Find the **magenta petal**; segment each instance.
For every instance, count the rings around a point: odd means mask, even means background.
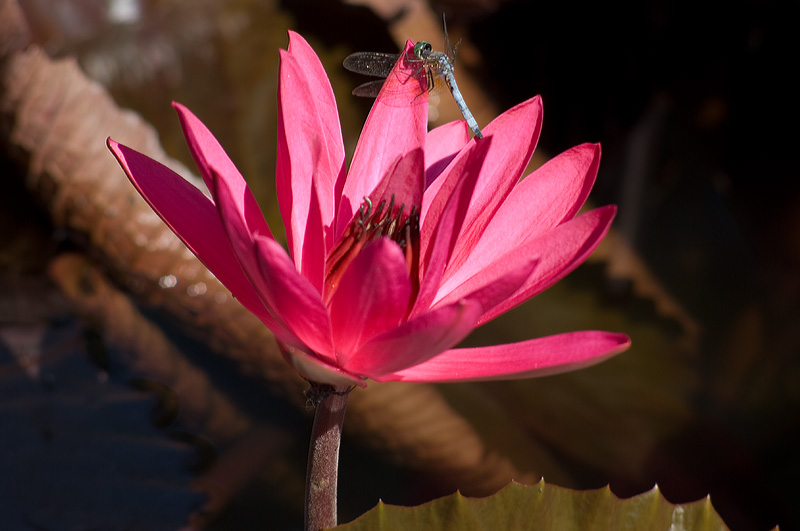
[[[503,200],[520,178],[532,155],[540,133],[542,112],[541,99],[537,96],[510,109],[497,118],[484,129],[484,138],[480,142],[473,140],[457,156],[453,164],[445,170],[437,181],[459,179],[460,175],[455,164],[460,158],[469,156],[470,149],[491,137],[493,147],[486,155],[481,174],[476,184],[470,207],[471,213],[470,220],[465,227],[473,223],[475,217],[490,218],[498,202]],[[421,223],[437,223],[437,216],[442,214],[434,209],[429,212],[429,204],[443,201],[439,196],[446,194],[454,185],[441,184],[443,190],[426,189],[426,201],[423,205]],[[481,205],[492,208],[480,212]]]
[[[420,226],[420,289],[411,313],[412,318],[428,309],[439,291],[445,268],[457,243],[457,237],[468,214],[468,207],[474,191],[475,184],[481,173],[481,164],[492,145],[492,139],[483,138],[478,144],[473,139],[462,153],[466,152],[465,156],[459,156],[447,170],[459,174],[459,179],[447,179],[430,207],[428,221]]]
[[[469,128],[465,121],[460,120],[442,125],[431,130],[426,137],[425,148],[425,190],[437,179],[442,172],[469,140]]]
[[[472,251],[468,260],[473,270],[494,261],[496,257],[517,249],[523,242],[539,235],[572,218],[584,203],[592,187],[599,165],[601,147],[597,144],[585,144],[571,149],[555,157],[520,182],[514,189],[489,223]]]
[[[173,101],[172,105],[179,117],[182,129],[192,156],[208,189],[213,190],[213,182],[212,167],[224,174],[239,174],[238,170],[210,131],[188,108],[181,104]]]
[[[108,138],[108,146],[133,184],[153,209],[198,258],[231,292],[240,303],[257,316],[276,334],[280,335],[282,330],[259,299],[257,294],[240,267],[214,204],[202,193],[185,179],[161,164]]]
[[[356,375],[350,373],[316,356],[309,354],[298,348],[288,347],[284,351],[284,357],[289,364],[304,378],[310,382],[326,384],[337,386],[357,385],[363,388],[367,385],[364,379]]]
[[[421,204],[423,195],[424,155],[422,149],[414,149],[398,160],[389,169],[384,177],[370,194],[369,197],[373,205],[378,205],[381,201],[392,202],[397,207],[404,204],[404,215],[408,215],[413,207]]]
[[[583,331],[538,338],[518,343],[484,347],[449,350],[407,369],[384,375],[373,379],[381,381],[435,382],[469,381],[503,379],[521,379],[555,374],[593,365],[625,350],[630,346],[630,340],[626,335],[599,331]]]
[[[408,40],[402,56],[388,77],[369,114],[357,145],[343,192],[343,196],[337,214],[337,237],[341,235],[365,196],[369,195],[390,168],[411,151],[424,148],[427,126],[428,100],[426,91],[420,94],[420,83],[414,75],[419,75],[419,64],[406,59],[410,52],[413,57],[413,43]]]
[[[411,294],[411,284],[404,254],[397,244],[387,239],[381,239],[371,244],[367,245],[349,265],[331,301],[330,310],[335,348],[339,365],[347,368],[349,358],[363,342],[399,324],[406,314]]]
[[[484,140],[492,139],[492,147],[482,164],[481,174],[477,181],[468,212],[448,265],[446,276],[466,260],[488,224],[518,181],[531,158],[540,134],[542,113],[541,99],[537,96],[507,111],[490,123],[484,130]]]
[[[298,86],[299,78],[291,79],[279,78],[280,86],[285,87],[286,91],[280,94],[281,111],[289,120],[283,124],[293,132],[287,136],[287,140],[300,140],[301,135],[299,130],[307,126],[315,128],[303,132],[307,140],[311,133],[322,137],[322,151],[317,158],[317,173],[314,177],[320,199],[323,223],[327,226],[333,223],[337,204],[346,178],[345,157],[341,128],[334,94],[328,78],[317,55],[300,35],[290,31],[289,55],[296,60],[291,66],[300,68],[305,79],[305,87]],[[290,116],[288,107],[292,107]],[[294,146],[289,145],[290,152]],[[296,108],[303,106],[302,111]],[[301,95],[300,90],[307,93]]]
[[[272,236],[271,232],[255,199],[248,187],[244,179],[211,132],[194,114],[181,104],[174,102],[173,106],[178,113],[187,143],[194,159],[216,203],[214,179],[217,175],[225,177],[228,187],[235,189],[245,205],[244,211],[247,215],[247,224],[255,232]]]
[[[587,143],[571,148],[550,160],[518,184],[512,192],[496,216],[501,218],[498,222],[506,230],[525,213],[536,212],[532,224],[528,226],[527,237],[538,234],[574,217],[587,199],[595,181],[599,167],[601,155],[601,145]]]
[[[506,256],[500,257],[488,267],[472,277],[452,291],[441,301],[434,302],[434,308],[465,298],[479,302],[484,312],[489,310],[503,303],[522,288],[530,277],[540,259],[538,255],[521,252]]]
[[[289,31],[290,42],[289,51],[281,51],[278,106],[279,112],[277,163],[277,192],[291,253],[297,268],[321,290],[326,249],[331,245],[335,212],[345,177],[344,151],[337,109],[330,83],[317,57],[302,37]]]
[[[271,238],[260,236],[255,239],[254,251],[258,259],[260,273],[263,280],[261,295],[268,307],[273,310],[277,318],[307,346],[330,364],[334,361],[331,337],[331,325],[328,313],[318,293],[308,280],[297,272],[291,260],[281,246]]]
[[[239,264],[264,304],[279,323],[294,334],[302,343],[321,355],[328,356],[332,354],[329,319],[318,292],[305,277],[298,273],[291,260],[280,245],[268,234],[260,234],[248,225],[248,220],[253,218],[246,213],[251,204],[245,200],[250,190],[237,187],[240,182],[227,180],[222,176],[215,175],[214,182],[218,213]],[[276,280],[276,271],[264,271],[265,261],[282,271]],[[308,312],[306,316],[297,319],[298,308],[302,317],[304,311]],[[263,241],[271,241],[272,245],[265,245]],[[292,297],[298,297],[293,306]],[[266,257],[262,253],[269,253]]]
[[[482,310],[479,303],[473,301],[463,300],[424,314],[378,336],[364,344],[354,356],[348,361],[347,370],[372,378],[407,368],[424,361],[456,344],[469,334]]]
[[[520,289],[493,308],[484,307],[485,313],[478,322],[482,324],[538,294],[565,276],[583,262],[596,247],[605,235],[612,221],[616,211],[616,206],[606,206],[588,212],[541,235],[526,242],[518,248],[507,253],[504,259],[510,263],[523,261],[523,257],[538,260],[533,272]],[[464,287],[460,287],[461,282],[453,283],[455,277],[450,279],[443,285],[439,295],[443,304],[450,300],[455,300],[464,289],[469,289],[470,282],[465,282]],[[474,271],[474,276],[479,278],[485,270]]]

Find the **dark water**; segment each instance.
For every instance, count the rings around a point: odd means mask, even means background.
[[[24,3],[37,40],[54,56],[76,56],[86,74],[102,83],[120,104],[136,110],[157,129],[166,152],[192,166],[170,101],[184,102],[210,127],[253,188],[272,228],[281,233],[274,186],[278,49],[287,46],[286,30],[300,31],[321,57],[336,94],[346,148],[351,155],[370,102],[349,96],[361,79],[341,69],[342,58],[356,50],[397,51],[403,43],[390,36],[407,28],[438,28],[438,12],[446,9],[451,40],[463,39],[455,72],[481,127],[497,113],[536,94],[542,94],[546,111],[540,151],[551,156],[583,141],[603,142],[603,159],[592,201],[620,205],[615,229],[632,248],[632,256],[603,257],[583,267],[553,289],[470,337],[471,344],[505,342],[576,329],[613,329],[630,333],[635,346],[621,358],[580,373],[524,382],[440,386],[439,393],[485,442],[523,471],[535,471],[573,488],[598,488],[610,482],[614,492],[627,497],[658,484],[670,502],[687,502],[711,494],[712,502],[732,529],[800,528],[796,505],[800,398],[800,199],[791,130],[797,114],[786,67],[791,17],[776,6],[753,2],[736,8],[681,2],[648,2],[622,7],[514,2],[433,5],[431,13],[397,12],[386,21],[366,8],[335,3],[236,1],[117,2],[110,12],[101,2],[34,0]],[[236,442],[204,444],[210,434],[187,429],[196,439],[176,438],[146,420],[154,390],[131,389],[129,376],[88,355],[85,338],[92,326],[74,313],[48,279],[47,263],[67,250],[91,251],[91,243],[54,229],[22,185],[18,164],[4,165],[3,237],[0,258],[4,289],[0,358],[1,492],[24,499],[8,519],[14,528],[112,528],[115,514],[135,528],[173,528],[204,501],[188,485],[220,462],[234,471],[242,467]],[[177,336],[178,345],[213,382],[209,386],[263,426],[277,427],[291,442],[233,489],[213,521],[218,529],[297,527],[309,415],[255,376]],[[342,445],[342,520],[352,519],[378,502],[418,503],[471,483],[434,477],[361,426]],[[40,364],[48,375],[25,373],[20,356],[27,349],[52,355]],[[141,309],[167,335],[182,336],[157,306]],[[459,117],[451,102],[442,101],[439,123]],[[149,512],[154,520],[135,520],[133,506]],[[260,413],[259,393],[276,418]],[[211,445],[214,458],[196,458]]]

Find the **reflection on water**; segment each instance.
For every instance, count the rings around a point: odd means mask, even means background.
[[[609,281],[605,272],[584,268],[511,320],[491,325],[528,332],[532,326],[561,326],[585,312],[586,320],[619,319],[635,341],[630,354],[606,366],[565,378],[445,388],[454,410],[497,448],[498,454],[514,455],[495,434],[499,422],[514,432],[516,440],[545,441],[604,483],[610,476],[642,490],[661,477],[671,481],[675,499],[683,495],[676,483],[694,489],[684,500],[710,493],[716,504],[739,516],[739,528],[765,528],[779,521],[800,522],[792,501],[761,502],[772,490],[795,491],[793,448],[797,448],[798,374],[798,236],[798,191],[784,187],[785,176],[793,175],[791,138],[772,122],[786,120],[780,90],[793,87],[770,75],[771,54],[794,33],[780,30],[760,12],[719,34],[718,13],[703,13],[700,4],[692,5],[691,15],[659,7],[619,17],[598,3],[587,13],[567,3],[536,3],[533,16],[523,2],[513,2],[512,8],[484,14],[474,28],[472,54],[484,59],[491,79],[504,81],[505,108],[542,91],[548,117],[541,143],[555,152],[582,141],[602,141],[604,157],[595,193],[607,195],[597,202],[614,202],[614,188],[624,172],[627,146],[637,146],[637,125],[649,124],[642,108],[666,95],[670,104],[651,139],[645,167],[629,176],[640,195],[619,208],[633,213],[642,239],[632,262],[614,264],[640,267],[702,323],[704,344],[684,355],[659,333],[664,324],[656,296],[639,294],[619,301],[619,312],[610,312],[608,299],[589,304]],[[250,183],[272,227],[281,232],[274,197],[277,49],[287,45],[286,29],[299,29],[322,58],[337,95],[347,151],[352,152],[367,108],[349,94],[356,82],[339,68],[344,55],[359,49],[397,50],[400,44],[364,42],[364,35],[386,34],[386,23],[360,24],[359,31],[328,23],[337,19],[320,11],[338,3],[318,3],[300,22],[268,1],[160,0],[25,0],[37,37],[54,55],[76,54],[85,70],[108,86],[120,104],[137,110],[157,129],[167,152],[193,166],[169,100],[179,100],[192,108],[217,136]],[[182,282],[181,273],[166,266],[156,276],[165,301],[191,297],[203,318],[215,323],[220,316],[203,314],[200,299],[229,300],[229,295],[197,280]],[[620,452],[622,439],[639,442],[613,426],[635,430],[653,445],[635,444],[642,460],[603,458],[604,452]],[[686,411],[672,439],[659,438],[654,428],[665,411]],[[0,257],[3,272],[19,271],[23,244]],[[470,400],[503,412],[504,421],[492,411],[485,424],[463,405]],[[139,230],[156,230],[157,215],[129,220]],[[15,286],[38,311],[52,302]],[[506,54],[513,64],[503,64],[503,49],[519,50],[529,60],[521,69],[518,54]],[[148,232],[133,236],[142,253],[150,244]],[[567,410],[586,403],[586,424]],[[395,441],[393,434],[376,434],[361,426],[372,440]],[[619,283],[636,287],[636,277],[624,273]],[[531,457],[526,447],[518,446],[520,463]],[[468,61],[470,47],[462,46],[459,61]],[[713,104],[711,121],[703,111],[704,102]],[[258,329],[241,334],[254,343]],[[600,403],[609,403],[605,415],[596,414]],[[21,312],[16,304],[6,314],[16,318]],[[459,63],[460,74],[469,73],[468,64]],[[235,340],[219,340],[229,350]],[[397,457],[397,448],[383,448]]]
[[[190,297],[194,297],[202,295],[206,293],[207,289],[206,284],[202,282],[198,282],[187,287],[187,293]]]
[[[177,284],[177,279],[174,275],[170,274],[161,277],[158,282],[160,287],[165,289],[174,288]]]

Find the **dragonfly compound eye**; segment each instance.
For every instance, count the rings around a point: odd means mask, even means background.
[[[434,78],[443,80],[449,89],[459,109],[476,138],[482,138],[482,134],[476,120],[468,108],[458,88],[454,75],[454,56],[448,42],[448,53],[435,52],[429,42],[425,41],[415,43],[413,51],[416,58],[406,57],[409,62],[418,66],[413,75],[415,79],[423,69],[428,82],[426,87],[429,91],[433,86]],[[346,57],[343,64],[346,69],[358,73],[384,78],[390,74],[400,54],[396,54],[373,52],[356,52]],[[377,97],[384,84],[384,80],[365,83],[355,88],[352,93],[358,96]],[[407,105],[410,101],[405,97],[400,105]],[[384,96],[384,101],[389,101],[388,93]],[[407,92],[402,96],[409,96]]]
[[[426,55],[432,51],[432,46],[429,42],[425,41],[421,41],[416,43],[414,47],[414,52],[415,56],[419,58],[423,58],[423,55]]]

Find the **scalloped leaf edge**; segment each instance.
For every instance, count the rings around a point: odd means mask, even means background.
[[[463,531],[493,529],[516,530],[526,529],[567,531],[574,530],[637,530],[642,529],[672,531],[706,530],[720,531],[728,528],[711,504],[710,496],[694,502],[683,504],[673,504],[666,500],[656,485],[649,491],[627,499],[618,498],[608,486],[600,489],[580,491],[546,484],[543,479],[534,485],[526,485],[513,481],[494,495],[480,498],[465,497],[459,492],[413,507],[406,507],[386,504],[381,501],[372,509],[350,523],[337,526],[335,530],[346,531],[374,530],[379,531],[408,530],[456,530]]]

